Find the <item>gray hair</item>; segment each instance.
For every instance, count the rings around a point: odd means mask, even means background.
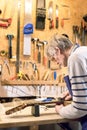
[[[63,52],[66,50],[69,50],[72,46],[73,44],[71,40],[70,42],[70,39],[62,35],[55,34],[54,36],[53,34],[53,36],[49,42],[49,44],[48,44],[46,52],[48,57],[50,58],[54,57],[53,56],[56,52],[56,48],[58,47],[62,53]]]

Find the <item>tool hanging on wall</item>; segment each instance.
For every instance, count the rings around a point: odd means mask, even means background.
[[[8,55],[9,60],[11,57],[12,59],[12,39],[15,37],[11,34],[8,34],[7,36],[9,44]]]
[[[2,68],[3,70],[5,65],[6,66],[8,71],[9,76],[11,73],[10,69],[9,62],[6,58],[4,61],[3,68]]]
[[[81,25],[81,41],[83,46],[87,45],[86,44],[86,28],[84,20],[82,18]]]
[[[16,73],[19,73],[19,69],[20,61],[20,13],[21,5],[20,0],[18,0],[18,9],[17,22],[17,39],[16,52]]]
[[[52,0],[49,4],[48,11],[48,20],[50,21],[49,24],[49,29],[55,28],[54,27],[53,14],[53,2]]]
[[[56,5],[56,23],[55,28],[58,29],[59,23],[59,19],[58,15],[59,11],[58,9],[58,5]]]
[[[4,5],[4,9],[2,11],[2,18],[0,18],[1,19],[0,26],[1,27],[3,27],[8,26],[6,25],[3,23],[2,24],[2,19],[4,19],[6,18],[4,18],[5,16],[5,15],[7,7],[7,0],[6,0]]]
[[[73,25],[73,29],[74,39],[73,41],[76,43],[78,43],[79,31],[79,26],[75,25]]]
[[[63,14],[62,13],[61,25],[62,29],[64,26],[64,22],[65,20],[69,20],[70,18],[70,7],[67,5],[62,4],[61,7]]]
[[[33,80],[40,80],[40,76],[39,71],[36,64],[31,62],[28,63],[32,64],[33,71],[33,75],[32,76]]]
[[[8,0],[6,0],[5,3],[5,7],[3,13],[3,18],[1,18],[0,19],[0,27],[8,28],[11,24],[12,22],[12,17],[14,16],[13,13],[14,11],[15,13],[16,1],[15,0],[13,1],[12,2],[10,14],[10,17],[8,18],[4,18],[5,16],[6,10],[7,10]]]
[[[83,41],[85,41],[83,42],[87,43],[87,15],[86,13],[83,17],[83,19],[85,23],[84,30],[84,34],[85,36]],[[87,45],[87,44],[86,44],[86,45]]]
[[[31,39],[34,45],[33,50],[33,58],[36,62],[37,60],[37,51],[36,47],[38,42],[39,42],[39,39],[37,38],[33,38]]]
[[[37,44],[38,50],[38,63],[41,63],[41,50],[42,44],[40,42]]]
[[[46,68],[47,64],[47,60],[46,49],[46,45],[49,43],[46,41],[41,41],[40,43],[44,44],[43,45],[43,64]]]
[[[2,10],[0,8],[0,14],[2,14]]]
[[[46,11],[45,4],[45,0],[37,0],[36,4],[37,2],[36,9],[36,29],[40,29],[41,30],[45,29],[45,25]]]
[[[33,33],[33,29],[32,18],[32,0],[25,0],[25,12],[24,25],[24,31],[23,29],[24,36],[24,40],[23,53],[24,55],[29,56],[31,55],[31,34]]]

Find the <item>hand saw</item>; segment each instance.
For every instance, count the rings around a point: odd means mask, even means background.
[[[25,12],[24,25],[24,32],[23,30],[24,34],[24,41],[23,54],[29,56],[27,55],[31,55],[31,34],[33,33],[33,29],[32,18],[32,0],[25,0]]]

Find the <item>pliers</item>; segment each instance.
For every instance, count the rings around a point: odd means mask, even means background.
[[[10,73],[10,68],[8,62],[8,60],[4,60],[4,65],[6,65],[9,75]]]

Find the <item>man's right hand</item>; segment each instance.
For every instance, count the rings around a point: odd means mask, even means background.
[[[72,98],[68,90],[62,93],[62,98],[64,98],[66,100],[71,100]]]

